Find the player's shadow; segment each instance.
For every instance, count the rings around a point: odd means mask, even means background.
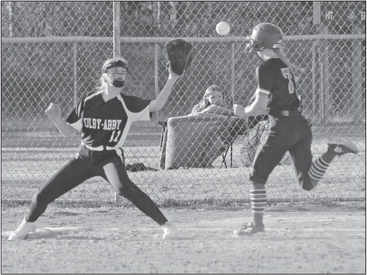
[[[31,238],[27,237],[27,239],[43,239],[47,238],[50,239],[54,238],[66,240],[105,240],[106,238],[90,236],[74,236],[66,235],[66,233],[62,234],[58,233],[56,234],[54,233],[53,235],[43,236],[35,236]]]
[[[37,228],[35,232],[29,233],[25,238],[26,240],[47,239],[63,239],[86,240],[104,240],[107,238],[101,237],[92,236],[84,235],[73,235],[73,232],[86,232],[91,230],[83,228],[75,227],[60,227],[58,228]],[[2,237],[8,238],[12,231],[6,231],[2,233]]]

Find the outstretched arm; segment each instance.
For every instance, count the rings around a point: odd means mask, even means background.
[[[169,64],[169,76],[165,85],[159,94],[157,98],[151,101],[149,105],[149,110],[150,112],[154,112],[159,110],[163,108],[167,101],[169,96],[170,95],[174,85],[179,78],[180,76],[173,73]]]
[[[49,118],[53,121],[55,125],[58,129],[65,137],[69,137],[74,136],[77,132],[77,130],[70,125],[62,118],[61,113],[61,109],[59,105],[51,103],[47,109],[46,108],[45,112]]]

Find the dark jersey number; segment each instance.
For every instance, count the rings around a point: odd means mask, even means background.
[[[288,79],[288,90],[290,94],[293,94],[295,89],[293,81],[293,75],[291,73],[289,68],[282,68],[281,71],[284,78]]]

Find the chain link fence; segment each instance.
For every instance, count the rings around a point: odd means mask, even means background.
[[[133,125],[124,147],[127,165],[143,163],[149,170],[137,171],[130,165],[132,180],[158,201],[209,201],[216,200],[235,201],[249,198],[247,191],[253,151],[253,137],[258,138],[259,127],[254,124],[243,131],[241,122],[236,121],[234,134],[227,126],[233,123],[229,118],[199,120],[188,117],[193,107],[203,98],[205,90],[211,85],[217,85],[224,94],[224,107],[230,109],[233,103],[248,104],[255,90],[255,67],[259,61],[256,55],[246,53],[244,39],[256,24],[267,21],[279,25],[285,36],[285,51],[291,62],[300,68],[297,77],[298,92],[302,99],[303,114],[312,121],[314,137],[313,152],[316,158],[326,150],[326,141],[330,138],[350,139],[356,143],[362,152],[357,156],[347,156],[335,159],[316,192],[306,193],[297,186],[289,160],[285,159],[274,171],[269,180],[269,197],[278,200],[326,200],[364,198],[365,174],[365,66],[366,62],[365,19],[366,2],[120,2],[120,51],[130,64],[130,71],[124,93],[154,99],[168,78],[164,45],[169,39],[182,37],[193,43],[196,55],[189,69],[176,85],[165,107],[153,116],[152,122],[140,122]],[[51,102],[60,104],[66,117],[80,96],[97,85],[103,61],[113,56],[113,2],[3,2],[1,3],[2,25],[2,83],[2,199],[30,199],[37,187],[76,154],[80,138],[63,138],[43,112]],[[78,187],[62,198],[73,200],[113,200],[113,190],[100,179],[90,179],[89,184]],[[226,20],[231,26],[231,34],[220,38],[215,32],[215,24]],[[92,190],[86,198],[84,190]]]

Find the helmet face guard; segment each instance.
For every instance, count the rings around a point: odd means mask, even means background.
[[[246,37],[246,51],[249,52],[256,51],[260,51],[264,49],[278,49],[282,47],[282,34],[280,28],[270,23],[261,23],[254,27],[251,36]]]
[[[123,58],[113,58],[115,59],[110,59],[105,62],[102,68],[102,74],[107,73],[107,70],[111,68],[117,67],[121,67],[126,69],[127,73],[130,73],[128,69],[128,65],[127,61]],[[123,87],[126,81],[114,79],[114,76],[111,84],[116,87],[119,88]]]

